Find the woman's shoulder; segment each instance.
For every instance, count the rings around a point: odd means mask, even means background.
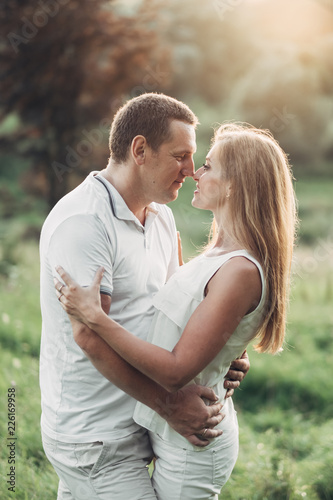
[[[231,293],[235,293],[240,296],[247,296],[251,298],[251,302],[255,303],[259,303],[262,295],[263,281],[262,268],[256,259],[249,258],[249,255],[237,255],[237,254],[230,257],[218,270],[211,279],[207,286],[207,293],[211,292],[218,293],[223,289],[228,289]]]
[[[254,259],[250,259],[248,255],[238,255],[236,254],[227,259],[223,264],[218,270],[214,277],[220,279],[226,280],[225,279],[230,277],[233,281],[237,279],[245,280],[259,278],[260,283],[260,271],[261,267],[259,263]]]

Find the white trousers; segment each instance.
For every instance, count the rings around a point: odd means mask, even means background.
[[[238,427],[234,433],[232,441],[227,447],[220,444],[207,449],[191,450],[184,449],[163,440],[157,434],[149,433],[155,456],[156,456],[155,467],[152,478],[153,486],[158,500],[217,500],[222,488],[229,478],[236,462],[239,448],[238,435]],[[219,441],[223,444],[223,435]]]
[[[78,444],[64,443],[56,441],[43,434],[43,446],[47,457],[53,466],[60,479],[57,500],[157,500],[149,476],[147,466],[152,458],[152,451],[146,431],[143,429],[133,434],[121,439],[109,442],[82,443]]]
[[[230,476],[238,456],[238,428],[232,433],[232,440],[228,439],[228,447],[223,444],[223,436],[207,449],[186,450],[162,439],[152,432],[149,435],[156,459],[152,480],[150,480],[147,467],[152,457],[152,451],[147,432],[143,429],[134,434],[116,441],[74,444],[58,442],[42,434],[43,444],[46,455],[60,479],[57,500],[217,500],[221,489]]]

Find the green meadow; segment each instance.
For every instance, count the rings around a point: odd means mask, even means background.
[[[277,356],[259,355],[249,348],[251,370],[234,397],[240,425],[240,455],[231,478],[220,495],[225,500],[333,500],[333,306],[333,205],[332,201],[333,179],[305,179],[295,184],[299,205],[300,225],[298,246],[296,250],[286,345],[283,352]],[[23,213],[14,220],[4,217],[0,227],[1,262],[0,273],[0,391],[1,395],[0,432],[2,443],[0,454],[0,498],[23,500],[51,500],[56,498],[57,477],[43,454],[40,436],[40,400],[38,376],[38,359],[40,335],[38,243],[36,237],[45,214],[40,207],[33,207],[28,216]],[[210,215],[190,207],[189,202],[194,185],[193,181],[187,180],[177,201],[172,205],[182,237],[185,259],[195,254],[202,244],[209,228]],[[15,492],[9,491],[10,460],[8,402],[7,396],[9,387],[11,396],[15,393]]]

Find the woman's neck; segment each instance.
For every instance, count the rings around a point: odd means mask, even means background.
[[[208,249],[207,254],[212,256],[215,255],[219,255],[242,249],[239,243],[232,237],[224,231],[219,231],[215,242],[214,242],[212,247]]]

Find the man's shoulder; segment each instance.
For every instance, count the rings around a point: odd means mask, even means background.
[[[82,183],[59,200],[50,212],[44,222],[41,233],[41,245],[44,241],[47,244],[55,233],[61,233],[65,232],[68,236],[76,234],[79,232],[88,234],[92,234],[99,230],[104,230],[105,224],[103,217],[108,212],[104,203],[108,203],[108,198],[104,194],[105,189],[99,187],[99,183],[86,182],[89,176]]]
[[[45,220],[44,225],[57,225],[67,219],[73,217],[83,217],[93,215],[99,216],[104,213],[101,209],[108,201],[108,197],[100,183],[93,181],[90,174],[86,179],[75,188],[60,199],[52,209]]]
[[[80,184],[62,198],[59,201],[54,208],[61,208],[62,206],[66,206],[66,208],[74,211],[74,213],[93,213],[94,211],[98,212],[100,206],[106,203],[109,203],[109,196],[107,191],[103,185],[95,179],[95,172],[91,172]]]

